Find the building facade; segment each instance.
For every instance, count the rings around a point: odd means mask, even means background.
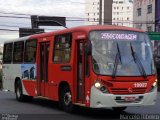
[[[155,0],[134,0],[133,5],[133,15],[134,27],[137,28],[141,29],[145,31],[155,31]]]
[[[131,0],[113,0],[112,9],[112,24],[116,25],[123,26],[133,27],[133,22],[132,24],[133,20],[133,1]]]
[[[102,0],[102,24],[110,24],[123,26],[127,26],[132,27],[133,25],[133,0],[114,0],[108,1],[110,0]],[[87,20],[86,24],[89,25],[94,25],[99,24],[100,12],[100,0],[86,0],[86,16]]]
[[[100,7],[100,3],[99,0],[86,0],[85,6],[86,18],[87,22],[84,24],[89,25],[95,25],[99,24],[99,13],[100,9],[99,11]]]

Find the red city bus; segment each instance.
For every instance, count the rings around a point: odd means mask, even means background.
[[[77,105],[94,108],[112,108],[115,110],[123,111],[127,106],[135,106],[152,105],[156,102],[157,88],[157,84],[156,71],[154,65],[150,40],[146,33],[141,30],[133,28],[116,26],[110,26],[106,25],[102,26],[85,26],[66,29],[52,32],[33,35],[26,37],[20,38],[16,40],[8,41],[4,44],[3,69],[3,88],[15,92],[17,100],[20,101],[30,100],[34,97],[42,97],[59,102],[62,108],[66,111],[73,111],[73,105]]]

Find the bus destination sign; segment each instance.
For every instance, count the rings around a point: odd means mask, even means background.
[[[131,34],[127,33],[129,34],[126,34],[122,33],[124,34],[120,33],[108,33],[104,32],[106,33],[101,33],[101,39],[110,40],[132,40],[130,41],[135,40],[137,40],[137,35],[135,34]]]

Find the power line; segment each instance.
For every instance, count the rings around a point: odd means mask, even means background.
[[[15,31],[16,32],[20,30],[7,29],[0,29],[0,31]]]
[[[69,17],[67,18],[71,18],[66,20],[67,21],[82,21],[87,22],[85,21],[91,22],[89,21],[92,20],[97,19],[95,18],[80,18],[79,16],[78,20],[76,17]],[[127,22],[131,22],[140,23],[138,24],[143,23],[148,23],[146,24],[155,23],[151,21],[136,21],[122,20],[115,20],[118,21],[122,21],[125,22],[123,21]],[[30,17],[26,17],[16,16],[4,16],[0,15],[0,17],[13,18],[17,18],[30,19]],[[97,21],[91,21],[93,22],[99,22]],[[104,20],[108,20],[106,19],[101,19]],[[89,20],[87,19],[91,19],[90,20]],[[113,20],[114,22],[114,19],[112,19]],[[13,24],[14,24],[14,23],[13,22]]]
[[[0,16],[0,17],[13,18],[21,18],[30,19],[30,17],[25,17],[13,16]]]
[[[17,15],[30,16],[34,15],[33,14],[29,14],[17,13],[11,13],[13,12],[9,13],[11,12],[6,12],[0,11],[0,13],[8,15],[11,14],[11,15],[16,15],[17,18],[18,16]],[[66,18],[69,18],[78,19],[76,18],[80,19],[84,19],[86,18],[78,17],[74,17],[66,16]],[[40,16],[47,16],[45,15],[37,15]],[[29,17],[24,17],[25,18],[31,18]],[[16,16],[14,16],[14,17],[15,17]],[[55,15],[55,17],[56,17],[56,16]],[[23,18],[23,17],[22,17],[22,18]]]
[[[88,18],[78,18],[78,19],[74,17],[72,18],[73,17],[66,17],[71,19],[65,20],[67,21],[85,21],[83,20]],[[0,17],[2,17],[6,18],[4,17],[9,18],[17,18],[30,19],[30,17],[25,17],[13,16],[4,16],[0,15]]]
[[[2,17],[6,18],[4,17],[9,18],[19,18],[28,19],[32,19],[30,17],[26,17],[16,16],[9,16],[5,15],[5,16],[0,15],[0,17]],[[66,20],[67,21],[74,21],[72,20],[68,20],[71,19],[78,19],[83,20],[81,19],[85,19],[87,18],[74,17],[65,17],[70,19]]]
[[[31,28],[27,26],[22,26],[10,25],[1,25],[0,23],[0,26],[5,27],[10,27],[23,28],[21,27],[26,28]],[[45,28],[45,30],[60,30],[58,29],[53,29]]]
[[[5,27],[19,27],[17,28],[22,27],[28,27],[26,26],[22,26],[10,25],[1,25],[0,23],[0,26]]]
[[[7,12],[0,11],[1,14],[8,14],[17,15],[30,16],[30,14],[17,13]]]
[[[138,24],[139,22],[139,24],[144,23],[149,24],[156,23],[152,21],[136,21],[122,20],[116,20],[114,21],[114,19],[112,19],[112,22],[122,22],[122,23],[127,22],[133,22]],[[71,22],[75,21],[79,21],[88,22],[86,21],[91,22],[99,22],[95,20],[97,18],[84,18],[74,19],[76,18],[72,19],[71,18],[65,21],[73,21]],[[24,19],[30,19],[30,17],[26,17],[12,16],[0,16],[1,17],[14,18],[24,18],[22,19],[26,18]],[[101,19],[104,20],[108,20],[106,19]],[[90,20],[89,21],[89,19],[90,19]],[[94,21],[91,21],[92,20]],[[13,22],[13,24],[14,24],[14,23]]]

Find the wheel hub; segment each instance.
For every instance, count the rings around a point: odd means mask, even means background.
[[[64,102],[66,106],[68,106],[72,100],[71,99],[71,94],[72,93],[68,92],[64,95]]]

